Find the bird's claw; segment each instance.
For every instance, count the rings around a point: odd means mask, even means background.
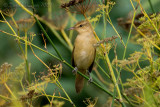
[[[75,75],[77,72],[78,68],[76,66],[72,71],[73,74]]]
[[[89,80],[87,81],[90,83],[94,82],[93,81],[92,77],[90,76]]]
[[[89,71],[87,72],[89,76],[89,80],[88,81],[89,83],[93,82],[92,76],[91,75]]]

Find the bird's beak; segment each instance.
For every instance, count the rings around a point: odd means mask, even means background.
[[[75,28],[76,27],[72,27],[68,29],[66,30],[74,30]]]

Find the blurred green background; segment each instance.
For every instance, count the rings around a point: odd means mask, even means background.
[[[98,107],[102,106],[106,106],[108,98],[108,95],[93,85],[86,82],[83,91],[79,94],[78,95],[75,91],[75,76],[71,73],[72,70],[65,65],[63,65],[63,72],[60,81],[62,85],[75,104],[79,107],[81,107],[85,106],[84,102],[85,98],[90,98],[94,99],[94,98],[98,97],[98,101],[96,105]],[[6,62],[13,65],[12,69],[13,69],[21,63],[25,61],[20,56],[21,53],[19,48],[17,44],[16,38],[5,34],[0,32],[0,65],[1,65]],[[126,43],[129,32],[124,29],[120,26],[118,25],[117,18],[123,17],[123,18],[127,17],[129,13],[133,10],[129,0],[112,0],[116,3],[110,13],[111,21],[112,19],[113,24],[121,36],[125,43]],[[65,47],[64,47],[51,31],[45,24],[42,24],[50,37],[54,43],[58,50],[66,61],[70,63],[71,63],[71,52]],[[30,15],[23,10],[13,1],[15,0],[0,0],[0,8],[3,8],[9,6],[16,6],[16,12],[14,16],[15,20],[25,19],[30,17]],[[28,60],[31,65],[31,72],[36,72],[38,78],[39,73],[42,72],[47,71],[47,70],[43,64],[34,56],[32,52],[29,47],[28,54]],[[35,25],[29,30],[28,35],[33,32],[37,35],[34,38],[33,43],[42,48],[45,49],[43,39],[41,35],[43,34],[41,30],[37,24],[33,24]],[[48,16],[47,9],[47,0],[34,0],[35,6],[35,10],[38,15],[42,17],[46,16],[47,18]],[[36,55],[40,57],[45,63],[51,67],[54,65],[59,63],[59,62],[48,55],[36,49],[34,49]],[[62,10],[56,0],[51,0],[52,2],[52,19],[55,19],[61,10]],[[129,42],[127,49],[127,53],[126,58],[132,53],[141,49],[142,48],[138,45]],[[61,92],[61,95],[64,96],[63,92],[57,88],[54,84],[49,84],[46,90],[46,93],[52,95],[56,89],[56,93],[58,96],[58,92]],[[118,45],[117,47],[117,51],[118,59],[122,59],[124,47],[123,46],[120,42],[120,41],[119,37],[116,41]],[[97,25],[95,29],[96,32],[101,39],[104,34],[102,32],[103,26],[103,21],[102,17],[100,21]],[[107,23],[107,26],[106,33],[105,37],[109,37],[117,35],[116,34],[112,27]],[[148,13],[152,13],[148,0],[143,0],[141,2],[144,8],[147,12]],[[152,3],[154,8],[155,12],[159,12],[160,11],[159,4],[160,6],[160,1],[158,0],[151,0]],[[30,0],[18,0],[25,6],[29,9],[32,10]],[[4,23],[0,23],[0,30],[6,31],[7,32],[12,33],[8,26]],[[121,76],[123,81],[124,81],[132,76],[130,73],[124,71],[124,73],[122,70],[122,74]],[[57,55],[56,54],[49,42],[46,39],[47,48],[46,50],[50,52],[55,55]],[[48,102],[46,98],[42,98],[37,101],[41,101],[41,105],[44,105],[48,103]],[[112,61],[114,57],[114,53],[112,49],[109,54],[110,60]],[[85,18],[81,15],[76,15],[76,19],[79,21],[84,19]],[[71,23],[70,19],[67,20],[69,20],[66,28],[65,29],[66,33],[68,34],[70,33],[66,30],[71,26],[70,21]],[[69,104],[66,100],[65,105],[67,107],[71,106],[70,102]],[[100,64],[104,67],[104,62],[100,60]],[[73,39],[74,37],[75,39],[77,33],[75,31]],[[12,20],[8,17],[6,17],[8,21]],[[0,19],[3,20],[1,16],[0,15]],[[94,72],[93,71],[93,75],[96,76]],[[25,33],[21,33],[22,36]],[[72,43],[74,43],[74,39],[72,41]],[[109,89],[111,87],[105,87]],[[94,14],[91,16],[95,16]],[[59,34],[62,34],[59,32],[58,30]],[[140,9],[139,12],[140,14]],[[33,80],[33,75],[32,78]]]

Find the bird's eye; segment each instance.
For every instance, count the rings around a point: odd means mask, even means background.
[[[80,27],[84,26],[82,25],[78,26]]]

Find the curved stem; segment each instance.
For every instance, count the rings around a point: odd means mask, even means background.
[[[52,41],[43,27],[39,21],[36,17],[36,16],[33,15],[38,24],[47,38],[54,49],[61,60],[62,62],[63,60],[63,59],[59,52]]]
[[[22,80],[18,81],[20,82],[21,87],[24,92],[25,92],[24,86],[23,85]]]
[[[6,101],[10,101],[11,99],[5,96],[1,95],[0,94],[0,99],[2,99]]]
[[[64,38],[72,51],[73,47],[73,46],[70,39],[68,37],[64,30],[65,29],[61,29],[61,32]]]
[[[97,62],[96,60],[95,62],[96,64],[105,75],[110,79],[112,79],[110,77],[104,70]]]
[[[155,13],[154,9],[152,5],[151,0],[148,0],[149,3],[151,8],[152,12]]]
[[[28,41],[27,36],[27,31],[25,31],[25,41],[26,39],[25,44],[25,57],[26,67],[28,75],[27,74],[28,78],[29,84],[31,84],[30,72],[28,60],[28,46],[27,39]]]
[[[52,4],[51,0],[47,0],[48,6],[48,11],[49,19],[52,19]],[[32,4],[34,4],[33,2]],[[34,0],[32,0],[32,1],[33,1]]]
[[[57,82],[58,84],[67,97],[70,102],[73,106],[74,107],[76,107],[72,100],[71,100],[69,96],[62,86],[58,80]]]
[[[48,22],[42,18],[37,15],[36,14],[37,19],[43,23],[50,28],[50,29],[54,35],[54,37],[55,35],[58,39],[63,45],[64,46],[68,49],[71,50],[68,46],[64,40],[60,35],[55,29],[52,24]]]
[[[4,85],[9,92],[14,98],[15,100],[16,98],[16,97],[11,90],[5,82]]]

